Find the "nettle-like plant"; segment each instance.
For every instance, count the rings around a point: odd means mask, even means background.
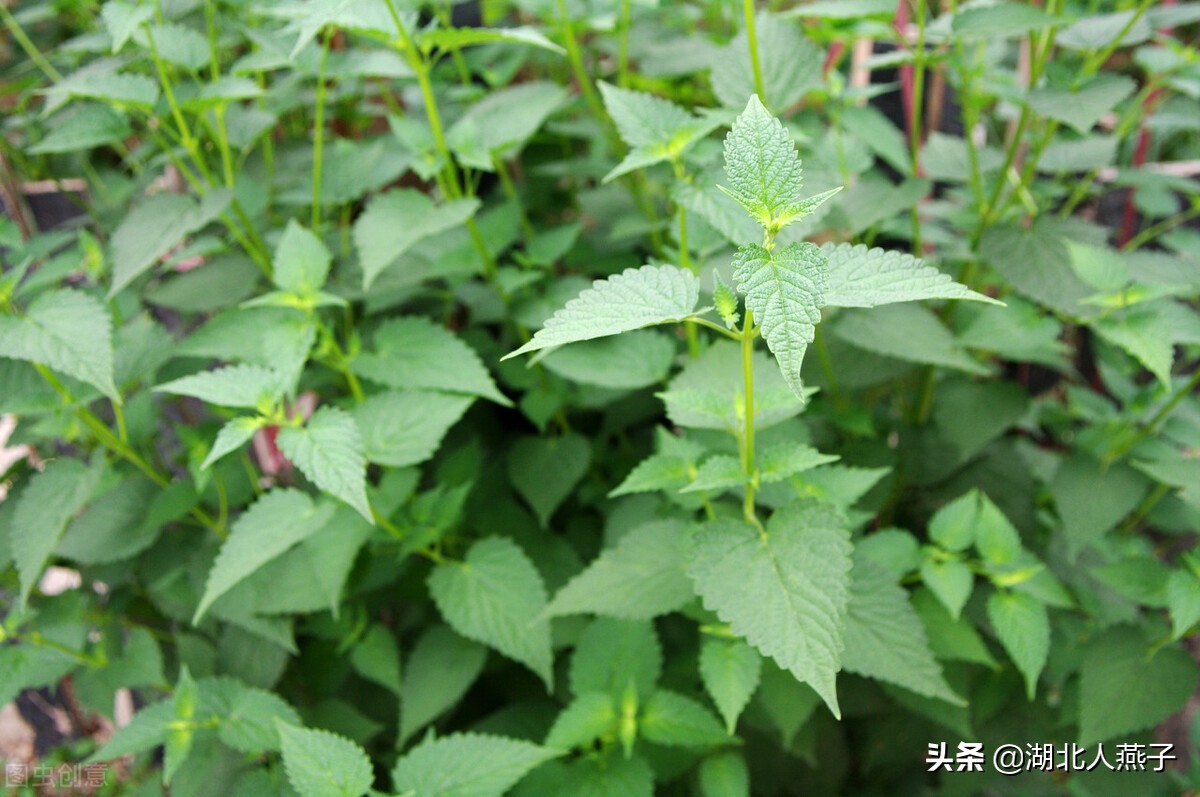
[[[764,428],[795,415],[812,391],[803,386],[801,368],[825,307],[866,307],[926,299],[967,299],[995,303],[909,255],[859,246],[781,240],[790,225],[810,215],[839,189],[802,199],[802,166],[793,138],[755,94],[734,122],[723,147],[728,186],[720,186],[764,231],[761,243],[744,243],[732,258],[734,289],[714,270],[713,307],[699,308],[701,281],[691,269],[673,265],[647,265],[597,282],[548,319],[542,329],[509,357],[663,324],[699,325],[723,336],[692,360],[661,397],[677,427],[726,430],[736,441],[737,456],[725,453],[720,441],[661,433],[658,452],[637,466],[612,494],[658,491],[696,494],[708,520],[694,529],[677,524],[627,536],[611,558],[663,569],[663,581],[623,592],[622,574],[606,556],[567,585],[549,604],[548,614],[590,611],[645,617],[677,607],[686,594],[667,578],[666,548],[680,557],[710,619],[699,668],[730,732],[760,679],[760,662],[747,643],[807,685],[840,717],[835,678],[840,669],[882,678],[927,696],[963,703],[943,679],[919,620],[900,587],[881,577],[873,561],[854,556],[849,523],[836,502],[792,490],[791,477],[837,459],[785,434],[760,447],[756,438]],[[697,128],[693,115],[663,100],[609,87],[604,91],[621,134],[635,149],[622,165],[677,159]],[[761,335],[779,367],[766,374],[754,342]],[[721,497],[741,493],[740,515]],[[592,737],[571,739],[576,744],[593,741],[603,728],[597,724]],[[763,523],[760,504],[773,510]]]

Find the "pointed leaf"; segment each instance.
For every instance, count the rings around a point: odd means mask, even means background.
[[[366,495],[366,464],[361,437],[352,416],[340,409],[326,406],[317,410],[303,428],[287,427],[281,429],[277,437],[277,443],[281,451],[319,488],[344,501],[355,509],[369,522],[374,523]]]
[[[988,618],[1001,643],[1024,677],[1028,699],[1032,700],[1036,691],[1038,678],[1047,660],[1050,643],[1050,627],[1046,606],[1036,599],[1024,593],[997,591],[990,596],[987,605]]]
[[[289,386],[285,376],[274,370],[256,365],[243,364],[229,366],[180,378],[155,387],[154,391],[194,397],[219,406],[255,409],[268,413],[273,409]]]
[[[294,220],[290,220],[277,246],[274,258],[272,276],[275,285],[282,290],[303,296],[313,296],[323,287],[328,277],[332,257],[323,242],[315,235]]]
[[[708,709],[691,698],[660,688],[652,694],[644,706],[638,727],[639,734],[648,740],[660,744],[672,746],[699,747],[717,746],[728,743],[731,739]]]
[[[406,739],[454,705],[463,697],[482,671],[487,657],[487,650],[481,645],[463,637],[440,623],[428,629],[419,639],[410,657],[405,664],[401,698],[401,738]]]
[[[351,741],[328,731],[297,727],[281,720],[276,721],[281,741],[283,763],[289,782],[301,797],[360,797],[371,788],[374,778],[370,761],[365,751]]]
[[[209,453],[201,465],[201,469],[205,470],[225,455],[239,449],[249,441],[259,429],[263,427],[264,423],[260,418],[241,417],[233,419],[224,425],[218,434]]]
[[[372,198],[354,225],[354,239],[363,273],[363,286],[366,290],[382,272],[419,241],[457,227],[473,216],[479,206],[479,201],[473,198],[450,201],[438,207],[423,193],[414,189],[396,189]]]
[[[798,201],[802,183],[801,165],[794,141],[778,119],[772,116],[755,95],[751,97],[744,110],[736,119],[725,141],[725,171],[730,183],[729,192],[764,229],[772,228],[779,216],[789,212]]]
[[[761,674],[762,659],[758,652],[741,640],[718,639],[706,637],[702,640],[699,661],[699,668],[705,687],[725,721],[726,732],[733,734],[740,714],[748,703],[758,686]]]
[[[566,749],[588,745],[615,728],[618,720],[617,708],[612,696],[602,692],[591,692],[580,695],[559,714],[546,737],[545,743],[546,747]]]
[[[547,527],[553,514],[587,472],[591,459],[591,446],[583,436],[572,433],[559,438],[525,437],[518,439],[510,448],[508,454],[508,475],[516,490],[532,509],[543,527]]]
[[[826,243],[820,249],[827,259],[825,302],[828,307],[873,307],[884,304],[929,299],[968,299],[996,304],[1002,303],[968,289],[937,269],[908,254],[860,245]]]
[[[30,304],[24,317],[0,315],[0,356],[37,363],[93,385],[115,402],[121,402],[114,380],[114,365],[112,323],[108,312],[101,303],[89,295],[74,289],[60,289],[41,294]]]
[[[353,409],[353,415],[365,444],[365,456],[368,461],[395,467],[401,467],[421,463],[433,456],[447,431],[461,418],[473,401],[471,397],[451,396],[425,391],[390,391],[369,397]]]
[[[198,201],[188,196],[168,192],[154,195],[128,213],[112,235],[110,246],[114,270],[109,295],[113,296],[151,267],[188,235],[200,229],[220,215],[232,199],[232,195],[228,190],[219,189],[210,192]]]

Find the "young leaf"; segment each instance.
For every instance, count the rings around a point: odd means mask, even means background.
[[[920,565],[920,577],[955,620],[958,619],[973,589],[974,575],[970,569],[964,562],[954,559],[931,559]]]
[[[1048,657],[1050,641],[1050,627],[1046,606],[1036,599],[1024,593],[997,591],[989,597],[987,605],[988,618],[997,636],[1025,679],[1027,696],[1031,701],[1036,691],[1037,681]]]
[[[232,199],[232,193],[222,188],[208,193],[199,201],[184,195],[167,192],[154,195],[132,210],[121,222],[113,234],[110,245],[114,272],[108,296],[113,296],[152,266],[186,236],[198,230],[219,216]]]
[[[396,189],[372,198],[353,226],[354,239],[363,273],[363,286],[366,291],[382,272],[419,241],[455,228],[473,216],[480,206],[478,200],[473,198],[451,201],[436,207],[426,194],[412,189]]]
[[[224,425],[218,433],[210,451],[201,465],[201,469],[205,470],[225,455],[239,449],[252,438],[257,431],[264,426],[264,422],[258,418],[243,417],[233,419]]]
[[[731,287],[724,281],[717,269],[713,271],[714,288],[713,292],[714,304],[723,321],[728,329],[732,329],[736,325],[740,318],[738,298]]]
[[[672,746],[699,747],[717,746],[728,743],[731,738],[708,709],[691,698],[660,688],[652,694],[643,708],[638,727],[638,733],[648,740],[660,744]]]
[[[540,362],[547,370],[576,382],[617,390],[634,390],[664,381],[677,354],[677,343],[670,336],[659,331],[646,329],[578,343],[549,352]]]
[[[96,488],[103,473],[101,468],[87,466],[78,459],[53,459],[42,472],[34,475],[18,499],[8,542],[20,577],[20,603],[23,608],[37,582],[47,561],[55,549],[66,528],[68,522],[89,499]]]
[[[101,303],[89,295],[74,289],[60,289],[41,294],[29,306],[24,317],[0,315],[0,356],[37,363],[93,385],[113,401],[120,404],[120,397],[114,381],[114,365],[112,323],[108,312]]]
[[[580,695],[559,714],[547,735],[545,742],[546,747],[567,750],[589,744],[615,728],[618,718],[617,708],[613,696],[602,692],[589,692]]]
[[[842,654],[842,665],[846,671],[896,684],[918,694],[960,705],[967,705],[946,683],[927,641],[921,621],[909,603],[907,591],[887,577],[886,571],[870,559],[857,555],[852,573],[849,603],[844,634],[845,648]]]
[[[548,617],[588,612],[630,619],[648,619],[677,610],[693,597],[692,587],[683,570],[686,532],[682,522],[675,520],[662,520],[642,524],[626,533],[614,547],[604,550],[588,567],[559,590],[543,614]]]
[[[745,523],[725,520],[708,524],[693,536],[689,572],[706,607],[716,612],[739,635],[819,693],[836,717],[840,716],[834,682],[839,665],[851,565],[849,538],[839,515],[828,506],[798,503],[774,513],[764,533]]]
[[[724,144],[725,170],[731,186],[725,191],[767,230],[777,231],[790,220],[795,211],[802,185],[802,170],[794,141],[781,122],[769,113],[755,94],[734,122]]]
[[[602,81],[598,83],[607,110],[615,123],[622,138],[632,149],[623,162],[604,178],[605,183],[630,171],[664,161],[676,159],[697,140],[712,131],[719,122],[715,114],[705,118],[697,117],[685,109],[669,101],[647,93],[620,88]]]
[[[652,693],[662,672],[663,652],[652,622],[600,617],[593,621],[579,639],[570,663],[569,678],[571,690],[576,696],[597,691],[606,693],[622,701],[631,685],[639,698],[645,699]]]
[[[233,365],[180,378],[155,387],[154,391],[194,397],[219,406],[255,409],[267,414],[273,409],[289,386],[284,376],[275,370],[255,365]]]
[[[297,727],[281,720],[276,721],[281,741],[283,763],[289,782],[301,797],[360,797],[370,789],[374,779],[370,761],[365,751],[351,741],[328,731]]]
[[[678,322],[692,315],[699,298],[699,279],[688,270],[672,266],[647,266],[638,269],[628,268],[623,273],[604,280],[599,280],[547,320],[544,327],[526,344],[501,359],[506,359],[548,347],[612,335],[656,324]]]
[[[235,521],[228,537],[224,542],[209,574],[203,596],[195,612],[193,623],[198,623],[215,600],[265,564],[321,529],[334,514],[334,506],[329,503],[314,504],[306,494],[291,489],[277,489],[265,494]]]
[[[748,767],[742,754],[735,751],[723,751],[707,757],[701,762],[698,771],[698,778],[702,797],[750,797],[750,779]]]
[[[784,441],[767,447],[763,452],[760,461],[760,482],[765,484],[784,480],[798,473],[839,460],[839,456],[823,454],[813,447],[790,441]]]
[[[815,337],[815,327],[821,320],[820,309],[824,305],[825,273],[825,259],[817,245],[809,243],[794,243],[774,252],[754,244],[743,246],[734,256],[734,277],[740,290],[746,297],[746,306],[754,317],[789,386],[797,397],[804,401],[801,367],[807,346]]]
[[[705,637],[702,641],[699,659],[700,673],[706,689],[724,720],[726,731],[730,734],[734,733],[738,718],[757,688],[761,675],[762,659],[758,652],[741,640]]]
[[[353,370],[365,379],[402,390],[433,390],[481,396],[504,406],[513,405],[498,389],[477,353],[448,329],[428,319],[419,317],[393,318],[381,325],[373,337],[374,351],[361,353],[352,363]]]
[[[482,672],[487,656],[486,648],[457,634],[444,625],[436,624],[428,629],[419,639],[405,666],[401,696],[401,739],[405,740],[459,701]]]
[[[277,288],[304,297],[315,296],[325,284],[328,277],[332,257],[323,242],[315,235],[294,220],[290,220],[276,249],[273,264],[272,278]]]
[[[352,416],[340,409],[326,406],[317,410],[303,428],[285,427],[278,432],[277,443],[281,451],[319,488],[344,501],[356,510],[369,522],[374,523],[366,495],[366,464],[361,437]]]
[[[399,760],[392,772],[393,790],[422,797],[500,797],[528,772],[543,763],[562,755],[562,751],[539,746],[520,740],[475,733],[457,733],[438,739],[431,738],[419,745]]]
[[[722,492],[731,488],[743,485],[748,482],[749,478],[742,468],[737,458],[731,455],[717,455],[709,458],[700,466],[693,481],[679,491],[684,493],[688,492],[709,491],[715,494]]]
[[[472,397],[452,396],[426,391],[397,391],[393,390],[369,397],[353,409],[353,415],[365,444],[365,456],[368,461],[395,467],[401,467],[421,463],[433,456],[447,431],[461,418],[473,401]]]
[[[552,680],[552,658],[549,622],[540,618],[546,604],[546,591],[541,576],[522,550],[508,538],[489,537],[474,544],[463,562],[448,561],[438,565],[431,573],[428,582],[431,595],[443,617],[459,634],[494,648],[506,656],[528,666],[550,687]]]
[[[1002,303],[968,289],[937,269],[908,254],[858,245],[827,243],[820,248],[827,261],[825,295],[825,305],[835,307],[873,307],[885,304],[928,299],[969,299],[998,305]]]
[[[165,745],[163,761],[163,784],[169,785],[173,777],[190,753],[195,734],[192,724],[198,698],[198,688],[185,663],[182,667],[171,701],[173,720],[169,728]]]

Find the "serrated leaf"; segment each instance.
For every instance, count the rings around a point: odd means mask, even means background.
[[[462,164],[485,171],[494,171],[494,157],[505,161],[517,155],[526,142],[564,102],[568,95],[566,89],[556,83],[548,81],[529,81],[490,92],[458,118],[446,133],[447,142]]]
[[[245,445],[264,424],[262,420],[258,418],[241,417],[231,420],[222,427],[214,441],[213,445],[201,466],[202,470],[208,469],[219,459]]]
[[[433,456],[447,431],[461,418],[473,401],[470,397],[452,396],[426,391],[389,391],[369,397],[355,407],[352,412],[365,444],[365,456],[368,461],[395,467],[401,467],[421,463]]]
[[[618,486],[609,493],[610,498],[634,493],[664,490],[669,491],[677,490],[687,485],[691,479],[690,474],[695,465],[695,459],[699,451],[686,455],[661,452],[646,458],[635,467]]]
[[[646,387],[664,380],[675,358],[677,345],[671,337],[655,330],[637,330],[623,334],[574,344],[553,351],[539,361],[547,370],[576,382],[617,390],[632,390]]]
[[[837,512],[826,506],[800,504],[781,509],[772,516],[765,532],[738,521],[719,521],[706,525],[693,536],[689,572],[706,607],[716,612],[740,636],[818,692],[836,716],[840,716],[835,688],[835,675],[839,668],[851,565],[849,537]]]
[[[193,623],[198,623],[215,600],[265,564],[321,529],[333,515],[334,505],[327,503],[315,505],[306,494],[290,489],[277,489],[265,494],[255,502],[234,522],[228,537],[223,543],[209,574],[203,596],[195,612]]]
[[[818,247],[810,243],[794,243],[771,253],[759,245],[742,246],[734,256],[734,277],[741,292],[745,295],[747,309],[754,317],[789,386],[797,397],[804,401],[804,391],[801,379],[801,366],[807,346],[814,339],[816,326],[821,320],[820,310],[824,304],[825,260]]]
[[[103,471],[96,467],[89,467],[79,460],[65,458],[52,460],[42,472],[35,474],[18,498],[8,541],[20,579],[20,605],[24,607],[46,564],[66,529],[67,523],[88,501],[98,484]]]
[[[131,134],[128,117],[105,105],[81,102],[78,106],[55,117],[46,136],[27,149],[32,154],[57,154],[83,151],[124,139]]]
[[[1175,643],[1155,650],[1143,638],[1137,629],[1124,626],[1108,630],[1086,645],[1081,668],[1079,742],[1086,745],[1138,732],[1156,725],[1179,710],[1194,692],[1198,679],[1197,666],[1190,656]]]
[[[826,270],[825,305],[836,307],[873,307],[886,304],[929,299],[967,299],[995,304],[1003,304],[967,288],[932,266],[908,254],[860,245],[826,243],[820,250],[827,260]]]
[[[371,788],[374,778],[370,761],[365,751],[353,742],[328,731],[298,727],[279,720],[277,726],[281,741],[283,763],[289,782],[301,797],[360,797]]]
[[[997,591],[989,597],[987,605],[988,618],[998,638],[1024,678],[1028,698],[1032,700],[1036,691],[1038,678],[1047,660],[1050,643],[1050,628],[1047,610],[1043,603],[1025,593]]]
[[[1082,134],[1088,133],[1104,113],[1114,108],[1117,104],[1136,91],[1138,85],[1128,76],[1106,73],[1094,77],[1076,89],[1045,87],[1032,90],[1027,100],[1030,107],[1039,114],[1066,124]]]
[[[921,565],[920,574],[923,581],[952,616],[956,620],[959,616],[973,589],[975,575],[963,561],[952,560],[929,560]]]
[[[685,525],[679,520],[662,520],[642,524],[624,534],[615,546],[605,550],[585,569],[560,589],[542,614],[549,617],[588,612],[630,619],[648,619],[677,610],[693,598],[692,586],[684,572],[686,533]]]
[[[512,406],[511,402],[499,391],[478,354],[451,331],[424,317],[393,318],[380,326],[373,337],[374,351],[361,353],[352,363],[352,369],[365,378],[377,383],[404,390],[434,390],[480,396],[505,406]]]
[[[697,140],[706,135],[719,124],[717,116],[698,117],[674,103],[648,93],[620,88],[602,81],[598,85],[606,107],[616,126],[623,141],[632,148],[621,164],[604,177],[605,183],[630,171],[668,160],[675,160]]]
[[[188,235],[200,229],[220,215],[232,199],[232,193],[222,188],[208,192],[199,202],[185,194],[161,193],[148,198],[128,213],[114,232],[110,242],[111,259],[114,265],[109,297],[113,296],[151,267]]]
[[[553,514],[587,472],[591,459],[591,446],[583,436],[572,433],[558,438],[522,437],[509,448],[507,459],[509,478],[518,493],[534,511],[542,527],[547,527]]]
[[[33,300],[22,317],[0,315],[0,356],[40,364],[93,385],[113,401],[120,404],[121,399],[114,381],[114,364],[112,322],[108,312],[98,300],[78,290],[60,289],[43,293]]]
[[[832,331],[838,338],[860,349],[901,360],[951,368],[973,374],[986,375],[991,373],[990,369],[976,361],[957,343],[952,332],[942,324],[932,310],[916,304],[898,304],[869,310],[847,310],[840,314]]]
[[[546,747],[566,750],[587,745],[614,729],[618,719],[616,704],[611,695],[601,692],[589,692],[580,695],[559,713],[548,733],[545,742]]]
[[[419,38],[419,44],[424,48],[456,49],[481,44],[500,43],[521,44],[533,46],[559,54],[565,54],[564,50],[535,29],[527,26],[509,28],[486,28],[482,27],[468,28],[438,28],[422,32]]]
[[[1166,586],[1166,598],[1172,621],[1172,638],[1178,639],[1188,632],[1200,619],[1200,577],[1188,570],[1175,570],[1169,577]]]
[[[1092,321],[1090,327],[1104,339],[1126,351],[1155,376],[1165,388],[1170,389],[1172,367],[1175,357],[1175,348],[1178,326],[1167,307],[1175,303],[1158,301],[1117,310]]]
[[[494,648],[504,655],[529,667],[550,687],[552,682],[550,632],[548,621],[540,618],[546,605],[546,591],[541,576],[522,550],[508,538],[490,537],[474,544],[462,562],[444,562],[433,569],[428,581],[430,592],[441,614],[458,633]]]
[[[459,733],[436,739],[428,739],[399,760],[392,772],[393,789],[399,792],[428,797],[500,797],[527,773],[544,762],[560,756],[562,752],[520,740],[475,733]]]
[[[790,441],[786,441],[768,446],[762,453],[759,463],[760,469],[759,479],[761,483],[771,483],[784,480],[794,475],[822,465],[838,461],[840,456],[823,454],[813,447]]]
[[[706,689],[724,719],[726,731],[730,734],[734,733],[738,718],[757,688],[761,674],[762,659],[758,652],[742,641],[707,637],[702,640],[699,658],[699,670]]]
[[[168,726],[163,758],[162,777],[164,785],[169,785],[174,775],[185,761],[190,753],[195,736],[195,731],[192,724],[199,696],[197,685],[185,664],[181,668],[171,701],[173,722]]]
[[[844,634],[845,648],[842,654],[842,666],[848,672],[896,684],[923,696],[940,699],[956,705],[966,705],[965,701],[950,689],[927,641],[923,625],[910,604],[907,591],[888,577],[886,571],[873,561],[862,556],[856,556],[852,573],[849,603]]]
[[[438,235],[460,225],[473,216],[480,206],[479,200],[473,198],[450,201],[437,207],[425,193],[412,189],[395,189],[373,197],[354,224],[353,235],[363,275],[363,290],[369,289],[376,278],[402,255],[423,239]]]
[[[526,344],[501,359],[506,359],[548,347],[613,335],[651,325],[681,321],[693,313],[699,298],[699,279],[690,271],[673,266],[644,266],[639,269],[628,268],[621,274],[594,283],[547,320],[544,327]]]
[[[964,661],[982,664],[994,668],[998,666],[984,642],[968,619],[963,617],[955,619],[928,589],[919,589],[911,595],[911,602],[921,621],[932,651],[939,659]]]
[[[154,10],[153,6],[132,4],[121,0],[112,0],[103,4],[100,12],[106,29],[112,41],[111,50],[113,54],[118,53],[136,30],[145,22],[153,18]]]
[[[317,410],[303,428],[285,427],[278,432],[277,441],[280,451],[319,488],[344,501],[356,510],[370,523],[374,523],[366,495],[366,461],[363,451],[363,443],[355,421],[349,413],[335,407],[325,406]]]
[[[599,617],[592,622],[579,638],[570,663],[569,676],[571,691],[576,695],[597,691],[606,693],[623,701],[631,684],[640,698],[645,699],[652,693],[662,672],[663,662],[663,651],[653,624],[646,621]]]
[[[713,298],[716,309],[728,329],[732,329],[740,319],[740,314],[738,310],[739,302],[737,295],[729,285],[722,278],[719,271],[714,269],[713,274],[714,285],[713,292]]]
[[[486,648],[455,633],[444,625],[437,624],[429,628],[419,639],[405,666],[401,698],[401,738],[406,739],[459,701],[482,672],[487,656]]]
[[[273,409],[290,386],[284,376],[275,370],[255,365],[233,365],[180,378],[155,387],[154,391],[193,397],[219,406],[255,409],[268,413]]]
[[[290,220],[277,246],[273,261],[272,279],[278,288],[304,297],[313,296],[324,286],[329,274],[332,257],[323,242],[315,235],[294,220]]]
[[[802,170],[794,141],[778,119],[772,116],[754,94],[737,118],[725,140],[724,150],[725,170],[730,185],[727,191],[765,230],[782,226],[781,218],[789,216],[799,201],[802,184]]]
[[[824,54],[804,33],[801,27],[770,13],[759,13],[756,17],[756,42],[765,95],[761,100],[770,108],[781,111],[794,105],[810,91],[821,85]],[[713,89],[722,105],[732,108],[740,108],[746,97],[757,91],[746,31],[742,30],[731,43],[719,51],[712,72]]]
[[[968,549],[975,541],[975,535],[978,522],[980,495],[977,491],[970,491],[940,508],[930,519],[928,530],[930,539],[946,550],[959,552]]]
[[[707,747],[727,744],[731,739],[714,716],[703,705],[688,697],[660,688],[652,694],[643,707],[638,726],[638,734],[650,741],[668,746]]]
[[[743,470],[738,458],[730,455],[719,455],[708,458],[698,469],[695,478],[679,492],[688,492],[709,491],[719,493],[731,488],[746,484],[750,478]]]

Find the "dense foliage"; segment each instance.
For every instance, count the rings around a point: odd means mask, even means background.
[[[1200,497],[1200,182],[1200,59],[1191,44],[1200,5],[1064,0],[954,3],[533,0],[422,3],[403,0],[26,0],[0,9],[5,35],[0,301],[0,589],[0,705],[29,689],[51,687],[77,725],[57,760],[112,762],[103,794],[479,797],[835,794],[1175,794],[1200,780],[1200,719],[1184,711],[1197,689]],[[1002,744],[1098,746],[1174,744],[1166,773],[1063,766],[1020,773],[928,771],[928,745],[976,741],[990,754]],[[78,572],[77,588],[52,588],[46,570]],[[139,710],[116,727],[130,695]]]

